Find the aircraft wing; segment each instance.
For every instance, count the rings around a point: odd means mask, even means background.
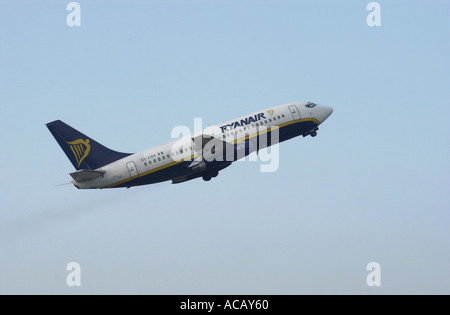
[[[233,155],[234,149],[234,145],[232,144],[206,134],[203,134],[192,138],[194,145],[194,151],[196,156],[193,162],[190,167],[194,166],[198,164],[203,160],[210,161],[217,160],[222,161],[227,160],[226,154],[230,154]]]
[[[104,171],[100,171],[83,169],[72,173],[70,173],[70,174],[75,181],[80,182],[91,180],[97,178],[101,176],[105,173]]]

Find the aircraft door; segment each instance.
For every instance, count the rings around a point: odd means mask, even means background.
[[[135,164],[134,162],[128,162],[126,165],[130,175],[130,177],[134,177],[139,175]]]
[[[301,119],[300,113],[299,112],[296,106],[297,105],[292,105],[290,106],[289,107],[289,108],[294,119],[294,120],[298,120]]]

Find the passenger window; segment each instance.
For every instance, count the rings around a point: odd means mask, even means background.
[[[161,159],[162,158],[158,157],[158,161],[161,161]]]

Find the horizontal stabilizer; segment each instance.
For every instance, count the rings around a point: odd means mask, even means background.
[[[81,170],[71,173],[70,174],[75,181],[80,182],[91,180],[97,178],[101,176],[105,173],[104,171],[100,171],[83,169],[84,170]]]

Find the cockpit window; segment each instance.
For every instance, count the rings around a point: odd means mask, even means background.
[[[307,108],[315,108],[313,107],[317,106],[317,104],[310,102],[309,102],[304,106]]]

